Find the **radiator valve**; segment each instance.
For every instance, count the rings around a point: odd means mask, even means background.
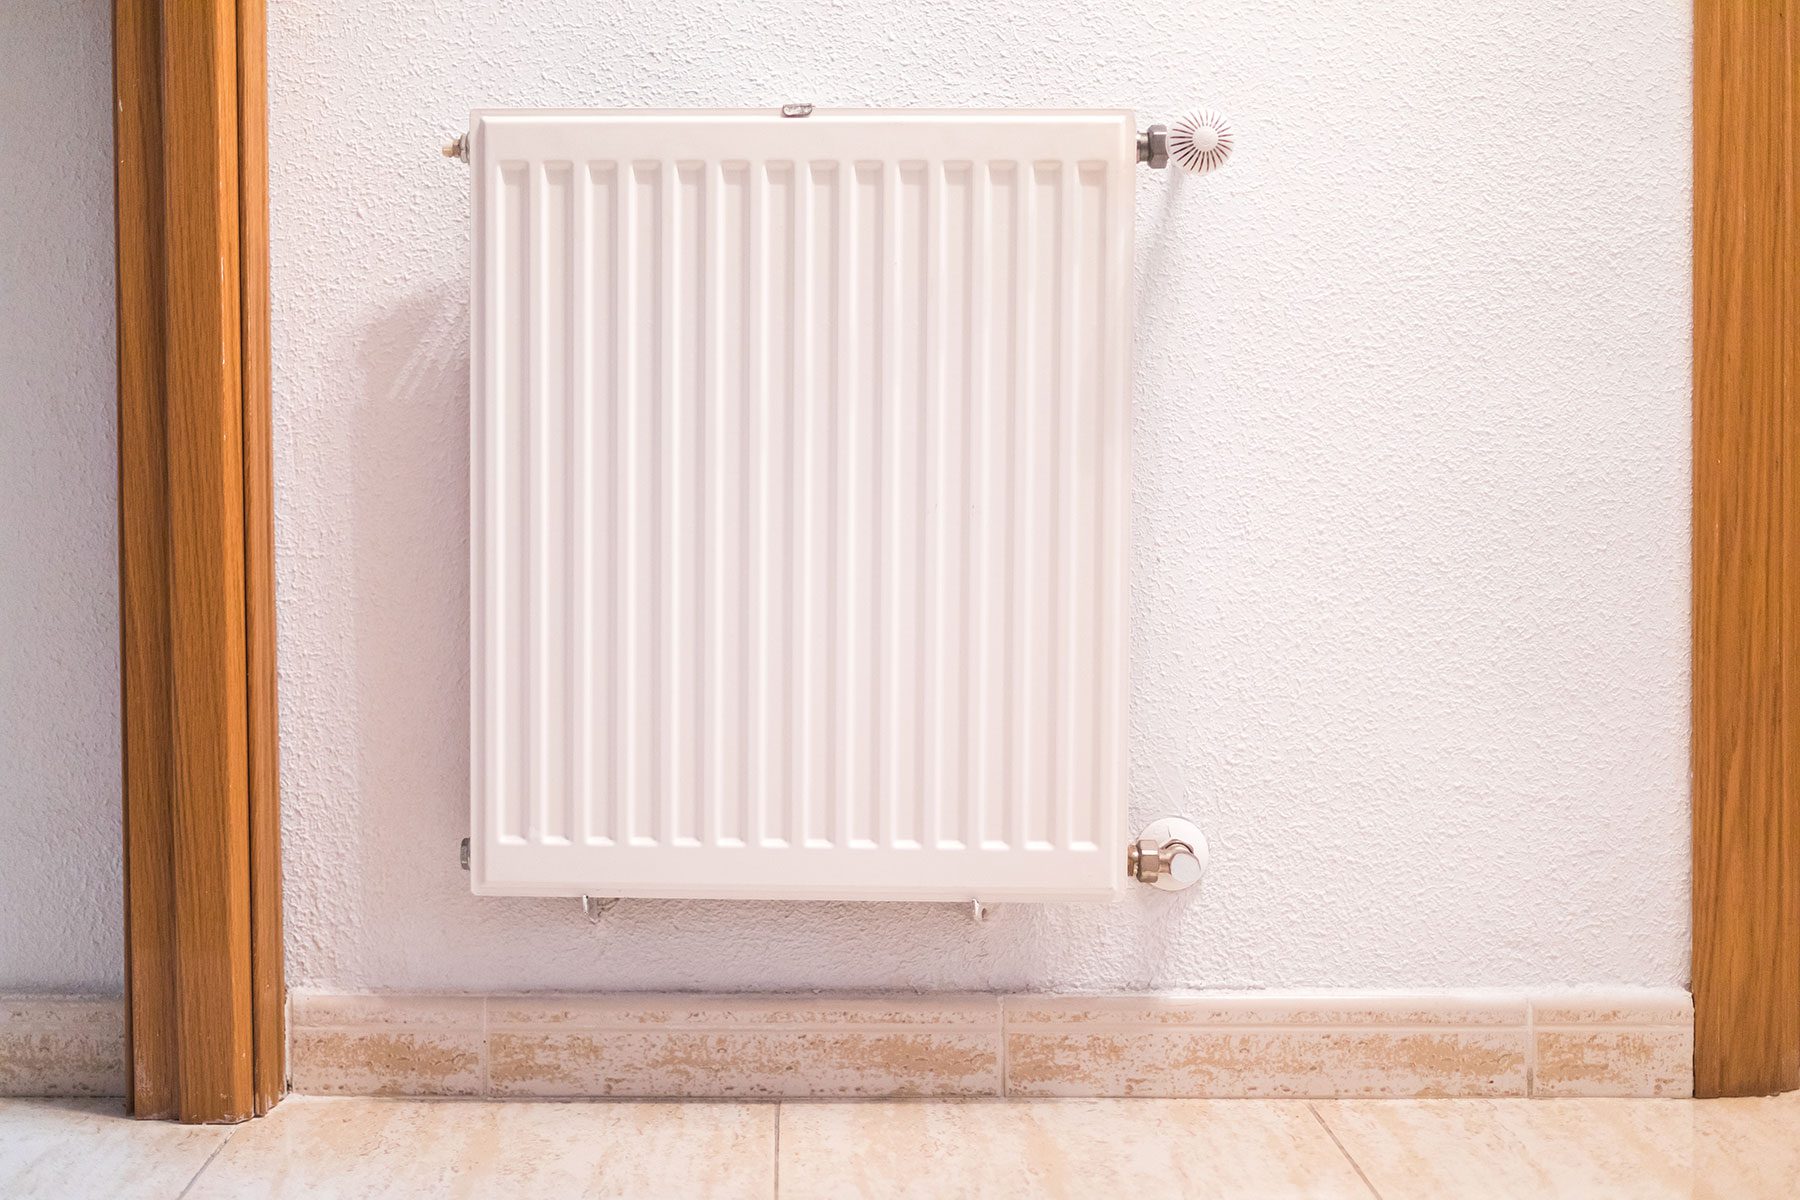
[[[1234,148],[1234,135],[1229,123],[1222,114],[1210,109],[1194,109],[1180,115],[1169,125],[1153,124],[1138,135],[1137,161],[1157,170],[1173,164],[1196,174],[1205,174],[1223,165]]]
[[[1128,873],[1139,881],[1165,891],[1183,890],[1197,883],[1204,871],[1208,855],[1205,838],[1197,826],[1185,819],[1170,817],[1151,822],[1128,849]]]

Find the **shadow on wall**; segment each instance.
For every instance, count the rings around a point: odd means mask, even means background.
[[[335,842],[359,861],[293,864],[292,870],[342,883],[308,888],[313,927],[333,930],[341,945],[317,948],[358,979],[460,981],[459,964],[474,955],[488,976],[522,949],[515,933],[528,927],[574,971],[648,969],[666,986],[704,986],[715,969],[760,978],[765,955],[799,977],[786,986],[823,986],[834,963],[883,921],[909,921],[913,936],[873,957],[878,978],[928,988],[946,968],[947,957],[991,987],[1027,987],[1040,974],[1046,945],[1086,945],[1097,961],[1141,988],[1157,985],[1156,970],[1183,935],[1182,907],[1146,889],[1133,889],[1128,919],[1111,906],[1002,905],[988,928],[974,927],[960,904],[883,905],[879,915],[860,904],[635,901],[609,914],[603,936],[588,928],[569,899],[474,898],[457,863],[456,844],[466,834],[469,769],[468,643],[469,595],[469,329],[466,297],[456,286],[435,285],[371,321],[354,344],[358,376],[351,469],[353,575],[347,600],[354,632],[355,779],[348,781],[347,836]],[[387,925],[384,937],[356,932],[365,925]],[[1157,816],[1165,806],[1159,795],[1145,810]],[[1129,937],[1104,932],[1121,919]]]
[[[408,915],[419,904],[415,893],[444,894],[446,881],[461,891],[456,846],[465,833],[468,769],[468,308],[465,294],[436,285],[368,324],[356,348],[361,384],[357,398],[352,473],[353,590],[351,600],[357,720],[356,772],[364,862],[355,875],[362,893],[343,914],[348,924]],[[420,928],[424,944],[407,944],[409,956],[439,953],[434,943],[457,924],[448,919]],[[399,805],[403,813],[382,812],[385,805]]]

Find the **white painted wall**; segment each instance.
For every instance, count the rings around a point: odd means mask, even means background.
[[[118,991],[122,983],[114,413],[115,409],[110,6],[105,1],[9,0],[0,6],[0,991]]]
[[[1658,0],[1526,3],[1008,0],[987,4],[510,1],[494,4],[275,5],[271,52],[283,749],[293,982],[320,987],[1060,987],[1684,983],[1686,966],[1689,6]],[[1243,149],[1230,169],[1205,181],[1145,173],[1140,190],[1132,739],[1138,813],[1165,811],[1152,773],[1175,768],[1214,838],[1214,871],[1196,898],[1135,894],[1112,909],[1015,908],[981,931],[949,907],[629,903],[598,933],[566,902],[470,898],[454,850],[466,827],[466,168],[436,156],[475,105],[771,105],[788,99],[834,104],[1126,104],[1153,115],[1202,99],[1235,115]]]
[[[291,3],[271,11],[277,507],[290,980],[325,988],[977,988],[1684,983],[1687,974],[1688,6],[1660,0],[1465,5],[1244,0],[1202,7],[1171,0],[829,3]],[[1174,769],[1214,839],[1213,871],[1198,895],[1133,894],[1113,908],[1005,908],[981,930],[947,907],[627,903],[597,932],[568,903],[470,898],[454,852],[466,826],[466,170],[436,153],[475,105],[737,105],[796,99],[832,104],[1127,104],[1149,117],[1201,99],[1235,115],[1242,149],[1227,172],[1201,181],[1145,172],[1140,190],[1132,736],[1138,814],[1169,810],[1153,776]],[[57,432],[88,489],[43,505],[28,550],[88,543],[60,531],[110,511],[111,453]],[[83,641],[18,598],[53,589],[7,581],[5,619],[51,624],[92,677],[77,698],[110,716],[111,610]],[[29,794],[0,819],[42,823],[44,760],[83,727],[40,696],[31,710]],[[110,858],[59,880],[69,896],[113,896]],[[45,471],[9,440],[0,450],[10,508],[19,470]],[[77,774],[114,789],[109,740]],[[0,987],[57,937],[30,952],[0,949]],[[116,979],[116,942],[82,975]],[[77,371],[97,374],[111,353],[99,342]],[[104,589],[109,550],[80,579]],[[37,447],[61,427],[36,414]]]

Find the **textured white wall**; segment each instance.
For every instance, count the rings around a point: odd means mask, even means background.
[[[1223,985],[1683,984],[1687,971],[1689,6],[1662,0],[1510,3],[1083,0],[940,3],[505,0],[496,4],[274,4],[271,15],[277,514],[290,973],[297,986],[402,988],[1163,987]],[[1167,811],[1154,775],[1174,770],[1214,840],[1213,871],[1200,891],[1175,900],[1140,888],[1111,909],[1015,907],[979,930],[950,907],[628,902],[596,933],[572,903],[470,898],[454,852],[466,828],[467,172],[436,153],[476,105],[771,105],[788,100],[877,105],[1130,105],[1148,117],[1204,100],[1235,115],[1242,150],[1226,173],[1203,180],[1144,172],[1140,198],[1132,728],[1137,815]]]
[[[110,6],[104,0],[0,2],[0,990],[117,991],[122,983],[115,480],[113,221]]]

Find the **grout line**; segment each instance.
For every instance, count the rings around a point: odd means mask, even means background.
[[[291,990],[284,987],[282,997],[282,1096],[293,1093],[294,1035],[295,1031],[293,997]]]
[[[965,1022],[739,1022],[628,1024],[556,1023],[506,1023],[489,1026],[485,1018],[481,1022],[461,1023],[328,1022],[294,1027],[316,1032],[364,1032],[376,1030],[423,1030],[442,1033],[456,1032],[542,1034],[781,1033],[906,1033],[922,1031],[951,1034],[978,1034],[985,1031],[1014,1031],[1033,1034],[1128,1033],[1157,1031],[1239,1033],[1331,1033],[1448,1034],[1517,1031],[1650,1033],[1687,1030],[1689,1023],[1567,1023],[1535,1024],[1529,1019],[1507,1024],[1429,1023],[1424,1024],[1175,1022],[1151,1021],[1015,1022],[997,1027]],[[66,1026],[24,1028],[25,1033],[66,1032]]]
[[[1650,1033],[1669,1031],[1682,1031],[1691,1028],[1691,1023],[1631,1023],[1617,1022],[1565,1023],[1539,1023],[1534,1020],[1529,1026],[1533,1031],[1567,1033],[1591,1032]]]
[[[977,1036],[995,1031],[993,1027],[975,1023],[920,1021],[903,1023],[849,1022],[735,1023],[687,1024],[677,1023],[600,1025],[570,1022],[553,1024],[505,1023],[495,1025],[491,1031],[518,1034],[615,1034],[654,1035],[684,1033],[776,1035],[783,1034],[897,1034],[922,1033]],[[429,1025],[408,1028],[426,1028],[452,1032],[465,1027]],[[361,1025],[346,1025],[321,1028],[357,1030],[377,1027]]]
[[[1004,995],[996,997],[996,1013],[998,1026],[999,1086],[998,1096],[1005,1099],[1008,1095],[1010,1086],[1010,1068],[1005,1003]]]
[[[1072,1036],[1086,1032],[1109,1033],[1137,1033],[1163,1031],[1224,1033],[1331,1033],[1434,1034],[1487,1033],[1529,1030],[1527,1019],[1508,1023],[1383,1023],[1245,1022],[1083,1021],[1061,1022],[1013,1022],[1006,1027],[1010,1030],[1036,1034],[1055,1033]]]
[[[241,1125],[229,1127],[226,1135],[206,1158],[176,1197],[175,1200],[184,1200],[203,1174],[233,1138]]]
[[[1535,1024],[1535,1003],[1528,1001],[1526,1009],[1526,1031],[1525,1096],[1529,1098],[1536,1095],[1537,1091],[1536,1077],[1538,1064],[1537,1039]]]
[[[481,1043],[480,1047],[481,1075],[481,1096],[486,1097],[492,1096],[490,1072],[490,1012],[492,1004],[490,995],[483,994],[481,998]]]
[[[1382,1197],[1360,1165],[1350,1153],[1336,1133],[1318,1110],[1316,1103],[1310,1100],[1305,1102],[1309,1110],[1347,1161],[1375,1199],[1382,1200]]]

